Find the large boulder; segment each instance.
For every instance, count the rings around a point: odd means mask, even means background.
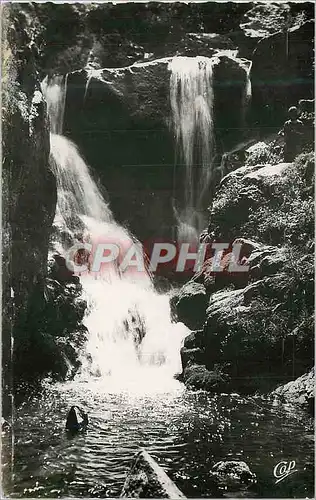
[[[158,464],[149,454],[146,450],[140,450],[135,456],[130,470],[125,481],[120,498],[160,498],[181,499],[186,498],[164,471]]]
[[[169,63],[173,58],[169,57],[136,64],[121,68],[109,68],[79,71],[68,74],[64,130],[66,135],[73,139],[108,192],[113,211],[120,222],[127,224],[135,235],[143,241],[159,238],[174,238],[174,228],[178,223],[174,207],[183,208],[186,181],[183,168],[175,168],[175,135],[172,128],[170,96],[170,72]],[[245,91],[247,82],[248,62],[234,57],[219,53],[213,59],[214,118],[218,144],[239,141],[239,128],[244,118]],[[173,197],[170,196],[170,186],[173,186]]]
[[[186,324],[189,328],[194,329],[201,327],[205,319],[205,315],[207,306],[208,298],[204,285],[202,284],[191,281],[182,287],[175,301],[175,306],[177,313],[178,320]]]
[[[284,239],[284,231],[299,240],[301,234],[306,234],[307,228],[302,230],[303,225],[308,224],[309,232],[311,228],[311,203],[312,199],[311,195],[313,177],[312,168],[312,158],[310,154],[298,156],[294,164],[287,163],[248,165],[241,167],[225,176],[222,181],[210,207],[210,223],[208,232],[213,239],[231,241],[239,236],[257,238],[266,244],[281,245]]]
[[[249,467],[245,462],[241,461],[220,461],[213,466],[210,472],[210,476],[215,479],[219,490],[234,491],[242,489],[246,489],[250,486],[256,483],[256,475],[251,471]]]

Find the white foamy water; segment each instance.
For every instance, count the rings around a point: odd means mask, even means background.
[[[82,367],[77,377],[87,380],[98,378],[104,390],[118,391],[125,390],[133,392],[166,391],[178,384],[172,377],[181,371],[180,347],[189,330],[181,323],[175,324],[171,322],[169,299],[168,295],[159,295],[155,290],[150,276],[146,269],[142,272],[128,268],[124,273],[118,270],[119,258],[117,263],[104,264],[98,273],[86,272],[80,278],[88,307],[83,321],[90,333],[84,351],[81,355]],[[130,246],[137,241],[128,231],[117,223],[91,175],[88,167],[75,144],[61,134],[65,100],[65,90],[62,86],[62,80],[58,77],[45,82],[42,88],[46,96],[52,129],[57,133],[51,134],[51,165],[57,180],[57,203],[55,225],[62,231],[71,235],[79,231],[81,240],[91,243],[94,249],[98,243],[114,243],[120,247],[123,255]],[[69,248],[61,239],[55,246],[63,255]]]

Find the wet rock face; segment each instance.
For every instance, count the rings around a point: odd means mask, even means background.
[[[201,327],[203,323],[207,306],[207,296],[205,287],[201,284],[193,282],[189,282],[182,288],[178,297],[175,305],[179,321],[183,322],[190,328],[195,329]]]
[[[228,150],[234,146],[243,139],[246,132],[246,125],[245,121],[246,115],[246,96],[247,74],[245,70],[241,65],[243,60],[236,61],[224,55],[220,59],[218,64],[214,67],[214,115],[215,127],[219,136],[218,138],[224,150]],[[245,60],[245,67],[248,66],[249,61]]]
[[[186,498],[158,464],[144,449],[135,455],[130,471],[127,476],[120,498],[164,498],[177,499]]]
[[[108,194],[113,212],[117,220],[128,225],[134,234],[144,241],[158,236],[170,239],[170,229],[175,223],[169,188],[172,184],[173,175],[174,152],[173,135],[168,126],[169,110],[168,106],[169,84],[167,60],[132,69],[104,70],[91,78],[84,98],[87,81],[86,72],[75,73],[69,76],[65,118],[65,133],[77,143],[88,163],[93,166],[95,175],[99,177]]]

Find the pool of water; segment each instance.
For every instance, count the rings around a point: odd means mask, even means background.
[[[44,391],[27,401],[16,410],[14,430],[14,459],[11,468],[8,450],[10,445],[8,436],[3,438],[4,470],[7,497],[114,497],[119,495],[133,456],[140,447],[146,448],[188,497],[214,497],[220,494],[227,497],[314,497],[314,464],[313,424],[305,412],[293,407],[256,397],[242,397],[238,395],[213,395],[202,392],[190,392],[177,382],[167,392],[163,390],[151,393],[112,391],[96,380],[47,385]],[[209,474],[211,468],[218,460],[244,460],[257,476],[258,482],[252,489],[236,491],[225,490],[217,492]],[[65,432],[65,421],[68,410],[75,403],[85,408],[89,416],[89,425],[86,433],[69,438]],[[295,460],[297,472],[277,484],[272,470],[282,460]]]

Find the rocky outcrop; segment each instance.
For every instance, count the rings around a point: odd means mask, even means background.
[[[238,235],[251,238],[255,235],[263,242],[276,244],[280,244],[284,236],[282,232],[286,227],[288,222],[292,219],[292,226],[300,229],[298,214],[300,203],[309,203],[310,199],[307,193],[309,184],[311,187],[311,179],[309,173],[313,163],[312,155],[306,155],[297,161],[296,167],[290,164],[282,163],[275,165],[260,164],[256,165],[247,165],[232,172],[223,178],[215,197],[211,209],[211,222],[208,230],[212,237],[232,240]],[[297,200],[297,207],[290,203],[293,199]],[[283,211],[284,200],[289,210]],[[295,189],[293,182],[297,182]]]
[[[291,403],[300,404],[308,407],[312,414],[314,411],[315,385],[315,371],[313,367],[309,372],[286,384],[279,387],[272,392],[272,395]]]
[[[203,323],[202,322],[205,315],[207,304],[207,297],[206,290],[203,284],[201,284],[194,282],[190,282],[183,286],[175,302],[175,306],[178,318],[185,323],[186,323],[189,328],[194,329],[201,327]]]
[[[216,273],[212,268],[213,256],[207,260],[201,269],[177,295],[177,306],[178,318],[196,331],[185,339],[181,353],[183,368],[182,378],[189,387],[214,391],[237,391],[246,393],[257,391],[269,392],[278,383],[290,380],[306,372],[312,363],[313,339],[313,233],[312,156],[308,154],[298,158],[294,164],[261,165],[247,165],[227,175],[222,181],[211,208],[211,221],[207,232],[203,233],[203,241],[232,241],[239,244],[241,249],[239,260],[250,268],[247,273],[229,273],[225,259],[229,258],[229,252],[223,259],[223,273]],[[198,289],[203,295],[203,304],[207,303],[206,312],[198,317],[197,308],[190,314],[191,308],[196,301]],[[191,286],[196,283],[196,290]]]
[[[162,498],[179,499],[186,498],[158,464],[144,449],[135,455],[131,469],[127,477],[120,498]]]

